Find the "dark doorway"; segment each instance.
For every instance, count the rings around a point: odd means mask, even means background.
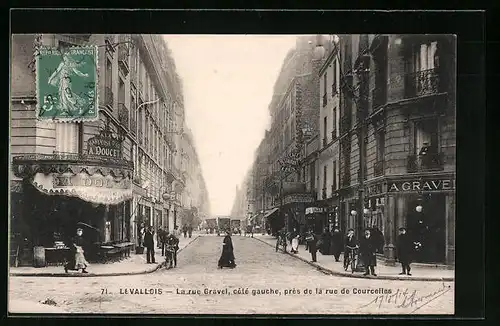
[[[421,247],[417,252],[415,256],[417,262],[428,263],[444,263],[446,252],[446,221],[445,198],[444,194],[428,194],[420,198],[416,198],[410,201],[408,209],[408,213],[407,228],[414,241],[421,243]],[[415,211],[418,205],[422,206],[422,212]]]

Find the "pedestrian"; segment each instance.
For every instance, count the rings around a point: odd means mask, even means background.
[[[330,250],[331,242],[331,235],[328,229],[329,228],[325,228],[321,236],[320,241],[318,245],[320,253],[323,255],[329,255],[331,254]]]
[[[377,251],[377,252],[382,253],[383,253],[385,241],[384,238],[382,231],[377,227],[376,226],[371,229],[371,235],[374,239],[376,245]]]
[[[376,259],[376,251],[377,253],[376,243],[371,236],[371,232],[367,229],[364,233],[364,237],[361,238],[360,243],[360,249],[361,259],[364,264],[366,268],[365,272],[363,275],[367,276],[371,273],[374,277],[378,275],[375,273]]]
[[[331,243],[332,241],[332,252],[334,256],[336,262],[339,262],[340,255],[342,251],[342,245],[343,247],[342,241],[342,237],[340,232],[338,228],[335,228],[333,233],[332,236]]]
[[[318,239],[316,235],[314,233],[312,229],[306,234],[306,241],[308,245],[309,252],[311,253],[312,261],[313,262],[317,262],[317,245]]]
[[[144,236],[144,246],[146,247],[147,251],[147,263],[157,263],[155,262],[154,249],[154,234],[150,227],[148,227]]]
[[[351,228],[349,228],[347,234],[344,240],[344,269],[347,270],[350,259],[349,257],[353,257],[355,253],[355,249],[359,248],[358,247],[354,234],[354,230]]]
[[[182,229],[182,231],[185,239],[187,236],[188,228],[185,224]]]
[[[167,235],[166,242],[166,247],[168,250],[166,254],[167,255],[168,254],[172,256],[166,258],[169,258],[169,268],[171,268],[173,262],[173,267],[177,267],[177,253],[179,249],[179,239],[175,234],[171,233]]]
[[[412,261],[414,246],[413,241],[411,241],[410,237],[407,233],[406,227],[399,228],[399,233],[397,241],[397,255],[396,259],[400,262],[402,267],[402,272],[398,275],[407,275],[411,276],[412,274],[410,273],[411,269],[410,265]]]
[[[188,235],[190,239],[192,236],[193,228],[191,225],[188,227]]]
[[[296,228],[294,228],[291,234],[291,252],[295,254],[298,253],[299,241],[300,234],[299,233]]]
[[[83,229],[79,228],[76,231],[76,236],[71,239],[70,244],[70,260],[64,265],[64,269],[67,274],[69,270],[74,270],[78,271],[80,268],[82,271],[82,273],[88,273],[86,270],[89,264],[86,260],[83,247],[86,245],[85,241],[83,237]]]
[[[165,256],[165,250],[167,237],[169,234],[169,232],[167,228],[165,227],[162,229],[160,229],[159,233],[161,233],[160,236],[160,240],[162,252],[162,256]]]
[[[228,230],[226,230],[226,235],[223,240],[223,244],[222,253],[220,258],[218,262],[218,266],[221,270],[224,267],[235,268],[236,266],[234,254],[234,250],[231,237],[231,232],[228,228]]]

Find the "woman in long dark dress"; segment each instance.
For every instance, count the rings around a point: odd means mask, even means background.
[[[236,267],[232,241],[230,233],[230,230],[226,230],[226,235],[223,240],[223,244],[222,253],[218,263],[218,267],[222,269],[223,267],[227,267],[232,268]]]

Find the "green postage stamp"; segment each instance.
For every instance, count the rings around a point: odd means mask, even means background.
[[[37,94],[37,118],[41,120],[51,120],[63,122],[90,121],[98,119],[98,77],[97,68],[98,54],[96,46],[85,46],[81,47],[73,47],[60,50],[56,48],[41,48],[37,58],[36,72]]]

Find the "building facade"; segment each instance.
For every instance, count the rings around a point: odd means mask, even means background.
[[[56,240],[73,235],[78,222],[82,222],[98,230],[93,240],[101,242],[128,241],[138,243],[138,233],[142,225],[173,227],[177,222],[177,214],[182,209],[181,196],[186,184],[181,168],[181,127],[185,124],[181,82],[175,72],[175,65],[164,40],[158,35],[92,35],[39,34],[35,35],[15,35],[12,39],[11,122],[11,233],[15,239],[23,239],[18,245],[28,250],[33,246],[52,247]],[[83,45],[97,45],[98,52],[99,121],[64,123],[36,120],[36,72],[32,64],[35,50],[41,46],[64,48]],[[118,157],[97,159],[89,154],[92,142],[98,137],[112,139],[120,144]],[[61,180],[69,180],[73,177],[88,181],[88,188],[76,194],[65,191]],[[107,178],[121,185],[119,189],[101,187]]]
[[[181,220],[181,224],[195,228],[199,226],[202,220],[203,220],[210,215],[208,198],[208,194],[195,145],[192,133],[190,129],[186,128],[182,134],[181,149],[181,169],[182,173],[181,176],[186,184],[183,192],[181,195],[181,203],[183,208]]]
[[[434,35],[351,35],[340,37],[341,79],[342,86],[340,112],[340,187],[338,191],[341,229],[352,228],[359,231],[366,227],[378,229],[385,237],[384,255],[388,263],[394,263],[395,251],[395,241],[399,227],[406,227],[414,239],[423,245],[415,260],[426,263],[454,264],[455,178],[455,63],[456,57],[455,40],[452,36]]]
[[[295,49],[291,49],[285,58],[281,70],[274,87],[273,97],[269,106],[271,125],[256,153],[253,168],[255,175],[255,181],[252,186],[256,208],[261,207],[262,209],[254,209],[254,215],[262,214],[261,221],[265,221],[265,227],[273,233],[284,227],[290,230],[294,227],[299,228],[305,227],[305,207],[314,201],[312,193],[306,191],[305,179],[306,175],[305,168],[299,167],[299,163],[305,154],[305,145],[318,131],[319,71],[324,59],[315,60],[314,55],[316,44],[316,37],[302,36],[297,38]]]

